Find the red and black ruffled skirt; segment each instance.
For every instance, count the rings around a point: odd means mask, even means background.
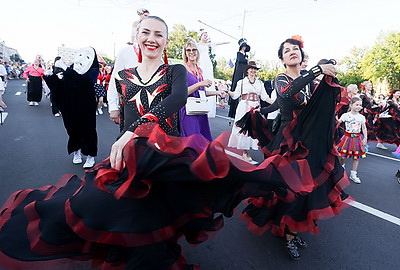
[[[242,119],[241,125],[248,134],[254,138],[258,138],[267,163],[272,159],[280,159],[282,163],[276,165],[288,164],[295,165],[292,170],[285,170],[285,179],[289,186],[291,181],[296,181],[298,176],[308,179],[315,184],[313,191],[305,194],[297,192],[294,200],[287,201],[274,193],[261,197],[254,197],[247,200],[248,204],[243,211],[241,218],[248,223],[248,230],[260,235],[270,228],[273,234],[282,237],[286,228],[294,232],[310,232],[314,234],[320,233],[316,222],[320,219],[325,219],[340,214],[342,209],[349,205],[341,200],[345,198],[351,199],[343,190],[349,183],[348,178],[337,157],[338,153],[334,147],[335,121],[334,116],[338,93],[340,92],[340,86],[332,81],[331,77],[326,77],[319,85],[303,110],[294,112],[294,120],[282,124],[275,137],[265,128],[268,121],[259,114],[254,112],[247,115],[247,119]],[[300,176],[295,172],[301,172]]]
[[[207,240],[209,235],[223,228],[223,216],[231,217],[238,204],[244,199],[257,196],[266,197],[273,195],[287,202],[295,200],[298,193],[306,194],[312,191],[316,185],[310,178],[304,177],[301,164],[294,161],[288,164],[278,156],[255,166],[227,154],[224,148],[229,138],[229,132],[224,133],[211,142],[201,136],[192,136],[185,138],[169,136],[162,131],[158,125],[146,124],[134,132],[140,136],[128,142],[123,153],[126,166],[121,172],[111,168],[108,159],[86,173],[83,178],[71,175],[65,175],[55,184],[36,189],[18,191],[11,196],[0,210],[0,269],[71,269],[76,265],[88,265],[94,268],[105,269],[190,269],[181,255],[181,248],[177,243],[182,236],[191,244],[199,244]],[[290,175],[290,186],[286,181]]]
[[[400,108],[392,104],[388,109],[388,113],[389,117],[385,118],[377,118],[373,126],[374,130],[375,136],[379,141],[391,144],[400,145]]]

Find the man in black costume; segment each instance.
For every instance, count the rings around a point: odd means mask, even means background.
[[[73,153],[73,163],[78,164],[82,163],[81,154],[88,156],[83,167],[85,169],[93,167],[95,163],[94,157],[97,156],[97,141],[98,141],[96,129],[96,110],[97,106],[94,87],[99,71],[99,66],[95,50],[91,47],[85,47],[78,51],[75,57],[74,62],[69,68],[61,58],[55,62],[55,67],[62,71],[44,78],[52,93],[54,100],[60,109],[65,127],[69,137],[67,148],[69,154]]]
[[[249,52],[251,47],[247,44],[247,40],[245,38],[241,38],[238,42],[239,46],[239,50],[237,53],[234,71],[232,80],[232,84],[231,91],[235,91],[236,87],[238,81],[244,78],[244,75],[243,70],[244,66],[248,64],[248,55],[245,53]],[[228,115],[230,118],[234,118],[236,113],[236,110],[239,100],[240,99],[234,100],[231,98],[229,98],[229,111]]]

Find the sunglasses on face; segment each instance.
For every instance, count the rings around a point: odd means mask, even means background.
[[[197,49],[195,48],[191,49],[186,49],[185,51],[189,53],[192,52],[197,52]]]

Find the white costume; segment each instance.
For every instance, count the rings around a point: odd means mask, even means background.
[[[250,83],[248,76],[243,79],[238,81],[237,85],[232,98],[236,99],[240,97],[244,94],[255,94],[264,101],[266,100],[268,96],[263,83],[258,79],[255,80],[254,84]],[[231,134],[229,139],[228,146],[233,147],[239,149],[248,150],[251,148],[257,150],[258,148],[258,141],[246,135],[239,133],[240,128],[235,125],[233,125]],[[260,105],[259,99],[254,101],[241,99],[239,102],[236,111],[235,118],[234,122],[235,122],[242,118],[250,109]]]
[[[131,45],[121,49],[118,54],[117,58],[114,65],[114,69],[109,83],[109,87],[107,92],[108,108],[109,112],[119,110],[119,98],[116,87],[115,80],[115,74],[124,69],[129,68],[133,68],[139,65],[138,60],[134,47]]]

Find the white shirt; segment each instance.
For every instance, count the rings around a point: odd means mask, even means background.
[[[109,87],[107,92],[108,108],[109,112],[119,110],[119,98],[115,82],[115,74],[120,71],[124,69],[137,67],[139,63],[138,62],[137,56],[132,45],[130,45],[121,49],[118,54],[117,58],[114,65],[114,69],[109,83]]]
[[[265,101],[268,96],[264,87],[264,84],[258,79],[255,80],[254,84],[250,83],[250,82],[247,76],[243,79],[238,81],[235,90],[233,94],[232,99],[236,99],[240,97],[243,94],[255,93],[259,95],[261,100]]]
[[[7,75],[7,72],[4,65],[0,64],[0,76],[4,76]]]
[[[352,114],[351,112],[347,112],[347,113],[342,114],[339,120],[345,123],[346,131],[346,132],[351,133],[359,133],[361,132],[362,124],[364,124],[366,121],[365,116],[361,115],[360,113],[356,114]]]
[[[272,112],[268,113],[267,118],[268,119],[275,119],[276,117],[279,113],[279,109],[277,110],[276,110]],[[274,90],[276,89],[272,90],[270,98],[274,101],[276,100],[277,96],[276,90]]]

